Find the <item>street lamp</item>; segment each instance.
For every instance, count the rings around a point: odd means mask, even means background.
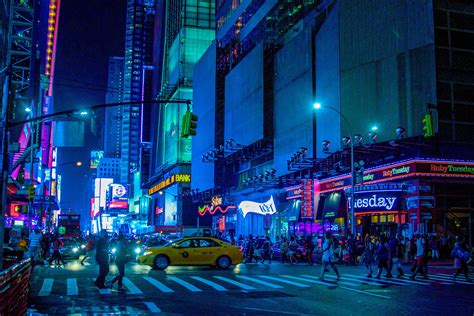
[[[335,108],[328,106],[324,106],[324,109],[329,109],[339,114],[346,124],[349,131],[350,142],[351,162],[351,196],[350,200],[351,220],[351,232],[355,237],[356,229],[355,221],[354,204],[354,192],[355,186],[354,163],[354,143],[353,134],[349,120],[343,115],[341,111]],[[322,108],[321,104],[316,102],[312,105],[314,109],[318,110]],[[372,129],[376,128],[375,125]]]

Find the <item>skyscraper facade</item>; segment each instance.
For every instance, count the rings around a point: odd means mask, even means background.
[[[158,97],[163,100],[181,100],[192,99],[193,77],[193,69],[196,62],[210,45],[215,36],[215,2],[210,0],[202,1],[190,1],[173,0],[169,1],[159,1],[158,8],[162,8],[165,14],[160,14],[164,19],[162,26],[162,45],[156,45],[159,50],[154,54],[162,57],[161,78],[161,88]],[[186,211],[188,207],[179,196],[189,187],[189,180],[191,156],[191,139],[181,138],[180,133],[181,118],[190,107],[185,104],[165,103],[160,105],[155,117],[158,127],[154,128],[153,143],[151,154],[150,180],[147,185],[149,189],[148,193],[152,196],[152,209],[164,209],[158,214],[153,214],[150,219],[151,224],[158,225],[174,230],[186,223]],[[159,183],[168,180],[168,185],[161,187]],[[160,190],[156,190],[157,184]],[[192,216],[194,222],[196,217]]]
[[[104,153],[104,156],[108,158],[121,158],[122,136],[122,128],[123,106],[107,107],[105,113]],[[107,92],[106,97],[106,104],[123,102],[124,62],[124,57],[110,57],[109,59]]]
[[[143,100],[144,96],[144,86],[143,82],[144,74],[144,61],[146,54],[146,50],[151,48],[147,47],[146,43],[148,43],[146,35],[147,27],[147,19],[155,20],[153,16],[146,8],[154,8],[155,1],[149,0],[128,0],[127,5],[126,32],[124,70],[124,79],[123,102],[138,102]],[[139,170],[139,166],[142,125],[142,106],[139,104],[128,105],[123,107],[122,119],[122,141],[121,156],[123,163],[121,168],[121,182],[129,184],[133,182],[133,174]]]

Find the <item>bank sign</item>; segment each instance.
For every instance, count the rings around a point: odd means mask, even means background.
[[[354,200],[354,209],[356,212],[367,211],[397,211],[401,209],[401,191],[374,191],[372,192],[356,193]],[[348,198],[348,209],[352,208],[351,207],[351,197]]]
[[[238,206],[239,209],[242,213],[244,217],[249,213],[254,213],[262,215],[271,215],[276,213],[276,207],[273,199],[272,195],[268,201],[264,203],[260,203],[249,201],[242,201]]]

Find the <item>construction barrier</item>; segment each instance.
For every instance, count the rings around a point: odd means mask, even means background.
[[[29,258],[11,266],[5,270],[0,272],[0,315],[25,315],[27,311],[27,307],[29,291],[29,283],[32,271],[32,263]]]

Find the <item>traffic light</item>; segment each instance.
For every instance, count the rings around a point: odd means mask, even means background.
[[[182,138],[186,138],[189,136],[196,136],[197,132],[196,132],[198,116],[194,115],[191,111],[186,111],[182,118],[181,127],[181,136]]]
[[[189,121],[189,135],[192,136],[196,136],[197,134],[197,130],[196,132],[197,126],[198,116],[193,114],[192,112],[189,112],[190,116]]]
[[[427,138],[434,136],[433,129],[433,119],[431,114],[426,114],[423,119],[422,121],[423,123],[423,135],[426,139]]]
[[[35,187],[33,186],[28,186],[28,200],[33,200],[35,196]]]

